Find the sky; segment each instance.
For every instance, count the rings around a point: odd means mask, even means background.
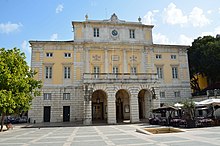
[[[184,45],[191,45],[194,39],[208,35],[216,36],[216,34],[220,34],[220,0],[150,0],[77,0],[0,0],[0,48],[11,49],[15,47],[20,48],[26,55],[26,60],[30,66],[31,50],[29,42],[31,40],[47,41],[56,40],[73,40],[73,35],[71,21],[84,21],[86,13],[88,15],[88,19],[93,20],[98,20],[109,19],[114,12],[120,20],[138,22],[138,18],[140,17],[143,24],[150,25],[154,25],[153,32],[153,44]]]

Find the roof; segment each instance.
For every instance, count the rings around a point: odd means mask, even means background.
[[[91,23],[96,24],[94,23],[99,24],[111,24],[116,25],[114,24],[121,25],[132,25],[148,27],[152,28],[155,26],[151,25],[147,25],[143,24],[142,25],[141,18],[138,18],[138,21],[140,22],[130,22],[123,20],[118,19],[117,15],[114,13],[113,13],[110,19],[100,20],[90,20],[88,19],[88,15],[86,15],[86,20],[81,22],[79,21],[72,21],[72,24],[74,28],[74,23]]]

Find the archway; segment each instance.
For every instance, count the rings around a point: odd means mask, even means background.
[[[106,93],[102,90],[95,90],[97,91],[93,92],[92,97],[92,121],[95,122],[106,122],[107,120],[107,97]]]
[[[139,112],[139,116],[140,120],[148,119],[149,118],[149,114],[151,109],[151,94],[149,90],[143,89],[138,93],[138,100]]]
[[[125,120],[130,120],[130,106],[129,95],[127,91],[123,89],[119,90],[118,90],[116,94],[116,119],[117,123],[122,122]]]

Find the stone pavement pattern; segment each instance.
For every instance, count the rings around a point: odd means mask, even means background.
[[[14,128],[16,129],[0,133],[0,145],[9,146],[156,146],[194,146],[209,146],[220,145],[220,127],[214,127],[194,129],[189,129],[185,132],[177,133],[162,134],[152,135],[148,135],[136,132],[136,128],[143,128],[144,126],[138,125],[132,124],[134,125],[117,125],[95,126],[89,126],[67,127],[63,127],[37,128]]]

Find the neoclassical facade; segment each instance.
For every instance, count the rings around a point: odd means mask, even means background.
[[[190,97],[191,94],[187,53],[187,46],[173,45],[165,45],[153,44],[152,35],[152,25],[143,25],[139,17],[138,22],[129,22],[121,20],[114,14],[107,20],[89,20],[87,15],[85,21],[79,22],[73,20],[72,24],[74,35],[72,41],[29,41],[31,45],[32,51],[31,67],[38,72],[34,78],[43,81],[43,87],[41,91],[42,95],[33,99],[32,103],[32,107],[28,114],[32,122],[82,122],[87,125],[97,122],[105,122],[109,124],[115,124],[119,122],[128,121],[132,123],[138,122],[143,119],[147,119],[152,109],[166,104],[170,104],[184,99]]]

